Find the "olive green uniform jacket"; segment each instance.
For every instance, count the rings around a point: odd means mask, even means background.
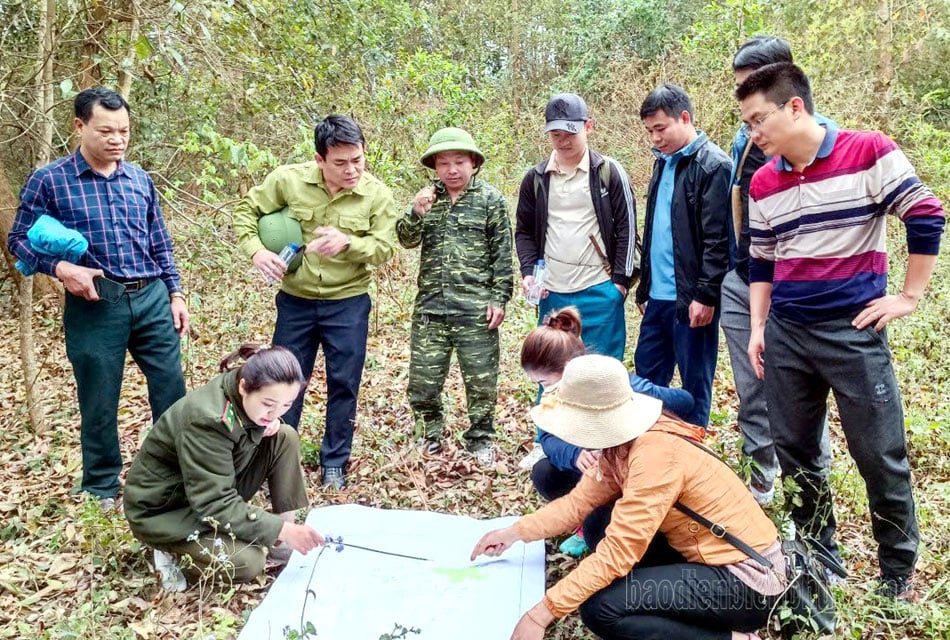
[[[237,539],[269,546],[277,539],[284,522],[279,516],[249,504],[239,491],[240,480],[257,461],[255,455],[263,439],[264,428],[253,423],[242,410],[238,390],[237,369],[219,376],[175,403],[150,430],[130,469],[124,491],[124,512],[134,535],[147,544],[160,545],[181,542],[195,532],[204,533],[213,528],[208,519],[217,522],[217,534],[223,534],[229,529]],[[291,495],[293,504],[274,505],[275,510],[286,511],[307,506],[306,493],[298,458],[294,457],[295,468],[271,477],[283,477],[290,487],[271,487],[272,494]]]
[[[391,191],[378,179],[364,171],[356,188],[342,190],[330,197],[320,166],[312,162],[280,166],[270,173],[261,184],[252,188],[236,207],[233,214],[233,223],[241,250],[250,257],[265,248],[258,235],[258,219],[263,215],[288,207],[288,214],[300,223],[304,242],[313,241],[315,229],[322,226],[335,227],[348,237],[349,247],[336,256],[329,257],[305,252],[301,267],[283,277],[281,290],[297,297],[313,300],[336,300],[366,294],[371,280],[371,267],[381,265],[393,256],[396,248],[394,229],[398,214]]]

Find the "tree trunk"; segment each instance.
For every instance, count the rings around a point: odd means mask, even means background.
[[[895,70],[892,53],[894,40],[893,25],[893,19],[890,0],[878,0],[877,55],[874,92],[878,102],[878,113],[876,117],[885,126],[886,114],[890,112],[891,90],[894,84]]]
[[[38,118],[37,145],[37,155],[33,164],[38,167],[50,162],[54,124],[52,119],[53,99],[53,36],[56,9],[55,0],[38,0],[38,36],[36,104]],[[33,278],[21,276],[18,280],[19,323],[21,359],[29,420],[35,434],[39,435],[45,432],[48,427],[37,383],[39,371],[36,361],[32,318],[33,296]]]
[[[105,34],[109,12],[104,0],[90,0],[87,10],[85,23],[86,33],[82,43],[81,58],[80,90],[101,85],[103,81],[103,73],[100,61],[103,48],[101,41]]]
[[[37,134],[37,156],[34,160],[34,165],[38,168],[47,164],[50,160],[53,152],[52,145],[54,130],[53,112],[54,100],[53,73],[53,43],[56,14],[56,5],[55,0],[39,0],[40,8],[40,31],[38,58],[38,72],[37,101],[39,130]]]
[[[518,0],[512,0],[511,5],[511,26],[509,48],[510,78],[510,85],[512,96],[512,106],[514,114],[521,114],[520,106],[521,102],[519,77],[521,61],[520,60],[520,29],[519,6]]]
[[[22,371],[26,394],[26,402],[29,420],[35,435],[43,435],[49,428],[41,398],[41,394],[36,384],[38,377],[39,369],[36,362],[32,324],[33,279],[29,277],[22,277],[18,279],[19,294],[18,298],[19,308],[20,344]]]
[[[130,23],[129,31],[127,52],[118,72],[118,91],[126,100],[130,100],[130,94],[133,77],[131,70],[136,57],[136,42],[139,36],[140,21],[140,11],[136,0],[129,0],[128,5],[128,19]]]

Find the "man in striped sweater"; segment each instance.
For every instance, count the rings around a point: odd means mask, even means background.
[[[801,488],[801,504],[791,511],[800,532],[838,553],[833,538],[835,527],[830,487],[819,463],[819,442],[828,391],[834,392],[849,450],[866,485],[881,574],[878,594],[912,600],[912,578],[919,538],[906,449],[902,406],[885,333],[886,324],[914,311],[933,271],[945,222],[942,205],[919,179],[897,144],[879,132],[840,130],[831,123],[816,122],[808,78],[791,62],[765,66],[749,76],[737,90],[742,116],[755,144],[773,159],[756,173],[751,182],[749,206],[750,229],[751,335],[748,354],[757,376],[764,377],[770,421],[783,474],[795,478]],[[896,215],[905,225],[909,255],[903,286],[897,294],[887,295],[886,213]]]

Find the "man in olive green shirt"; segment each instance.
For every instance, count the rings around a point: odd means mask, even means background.
[[[371,301],[367,293],[372,267],[384,263],[395,253],[395,224],[398,216],[391,191],[381,181],[365,172],[365,140],[357,123],[347,116],[330,115],[315,127],[315,161],[279,167],[248,192],[234,211],[234,225],[242,251],[253,258],[254,264],[266,278],[282,279],[280,292],[276,295],[277,317],[272,343],[290,349],[299,359],[305,378],[311,377],[318,348],[323,347],[326,367],[327,387],[326,427],[320,453],[324,484],[340,489],[345,486],[344,469],[350,457],[357,399],[365,356]],[[258,218],[287,206],[289,215],[300,223],[306,245],[302,263],[294,273],[286,273],[286,266],[277,254],[265,248],[258,235]],[[283,419],[296,428],[299,423],[304,395],[303,391]]]

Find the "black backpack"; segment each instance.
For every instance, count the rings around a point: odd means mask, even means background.
[[[639,279],[641,271],[642,244],[639,230],[634,223],[634,245],[633,268],[628,289],[633,289]],[[600,197],[609,199],[610,169],[610,163],[617,161],[607,156],[602,156],[604,161],[600,166],[598,172],[600,187]],[[608,275],[612,274],[612,266],[600,247],[595,244],[595,249],[604,261]],[[541,179],[536,171],[532,171],[535,199],[541,184]]]

